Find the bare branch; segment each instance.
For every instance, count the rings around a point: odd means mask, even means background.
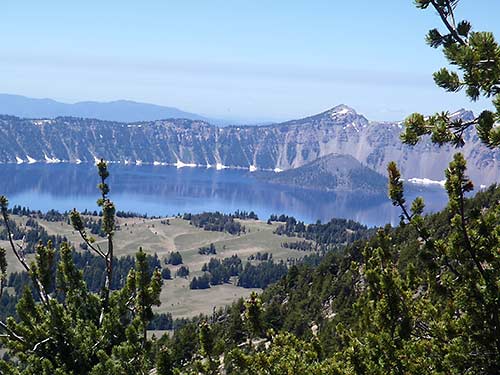
[[[7,326],[4,322],[0,320],[0,327],[4,329],[7,333],[7,336],[16,340],[22,343],[25,343],[25,341],[23,337],[19,335]]]
[[[104,259],[106,259],[106,255],[104,253],[98,245],[94,246],[92,242],[88,239],[86,232],[81,230],[78,230],[78,232],[83,240],[84,240],[87,246],[88,246],[95,252]]]
[[[36,351],[39,345],[41,345],[51,340],[52,338],[53,337],[49,337],[41,341],[36,344],[35,345],[32,350],[32,351]]]
[[[13,238],[13,234],[9,224],[9,219],[6,211],[2,209],[2,215],[7,231],[8,240],[12,250],[18,260],[24,268],[29,275],[33,275],[32,271],[26,261],[25,257],[19,253],[14,242]],[[46,305],[50,298],[40,280],[36,277],[34,277],[35,288],[40,299]]]

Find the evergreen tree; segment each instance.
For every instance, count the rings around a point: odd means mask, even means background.
[[[405,133],[401,136],[404,142],[410,144],[416,144],[423,135],[430,135],[433,142],[439,144],[450,143],[456,146],[463,146],[465,132],[471,127],[475,127],[479,137],[484,144],[492,148],[500,146],[500,127],[494,125],[500,120],[500,47],[492,33],[473,31],[472,26],[467,20],[457,22],[455,16],[455,9],[461,0],[415,0],[417,7],[423,9],[431,7],[436,10],[444,24],[446,29],[444,33],[436,29],[430,30],[427,36],[427,43],[434,48],[442,48],[444,55],[450,64],[457,68],[458,72],[443,68],[434,74],[434,79],[437,85],[450,92],[457,92],[463,89],[471,100],[476,101],[481,98],[492,98],[495,111],[485,110],[475,118],[471,120],[456,118],[445,112],[428,117],[415,113],[408,117],[405,122]]]
[[[34,261],[28,264],[23,252],[12,240],[7,207],[8,203],[5,197],[0,198],[3,222],[9,235],[11,251],[31,277],[33,288],[26,287],[17,305],[18,321],[10,317],[4,322],[0,321],[0,329],[4,332],[0,337],[4,346],[8,349],[13,361],[0,360],[0,373],[21,375],[84,374],[147,374],[154,364],[151,354],[151,345],[146,336],[146,329],[153,316],[152,307],[160,304],[161,273],[157,270],[150,272],[146,256],[141,248],[137,254],[135,269],[130,271],[125,287],[111,291],[111,282],[113,275],[113,237],[115,226],[114,218],[115,212],[114,206],[107,196],[109,189],[105,181],[109,175],[106,163],[102,160],[98,165],[101,195],[98,203],[102,211],[102,230],[107,236],[107,248],[103,249],[86,233],[80,214],[74,210],[71,215],[73,225],[90,249],[106,261],[105,280],[100,295],[90,292],[84,280],[82,271],[75,266],[69,244],[63,243],[57,250],[50,242],[46,245],[41,244],[37,247]],[[0,266],[5,264],[4,252],[0,252]],[[60,260],[55,265],[55,256],[58,251]]]
[[[258,337],[262,332],[262,323],[261,319],[262,309],[262,302],[256,292],[252,292],[249,298],[245,302],[245,318],[250,335],[250,339]]]

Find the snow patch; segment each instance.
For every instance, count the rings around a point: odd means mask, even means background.
[[[349,109],[346,108],[342,109],[333,113],[340,115],[344,115],[348,113],[349,113]]]
[[[445,184],[446,180],[437,181],[426,178],[412,178],[408,179],[408,182],[415,184],[424,185],[439,185],[443,187],[445,186]]]
[[[44,152],[44,155],[46,163],[52,164],[56,163],[60,163],[61,161],[60,159],[53,157],[52,158],[48,157]]]
[[[179,170],[179,168],[190,167],[196,167],[197,165],[193,163],[185,163],[179,160],[173,165],[176,166]]]

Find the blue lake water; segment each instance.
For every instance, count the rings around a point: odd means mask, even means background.
[[[111,164],[109,167],[111,175],[109,182],[111,189],[110,197],[115,201],[118,210],[158,216],[164,216],[187,212],[196,213],[207,211],[219,211],[230,213],[238,209],[256,212],[260,218],[266,220],[270,214],[287,214],[309,223],[318,220],[325,222],[334,217],[352,219],[371,226],[398,222],[400,211],[391,205],[390,201],[384,197],[375,198],[358,194],[335,194],[274,185],[253,177],[250,172],[242,170],[221,170],[198,168],[177,168],[168,166],[132,165]],[[73,208],[95,210],[96,206],[98,177],[95,166],[88,164],[19,164],[0,165],[0,194],[7,195],[11,203],[45,211],[52,209],[63,211]],[[439,210],[446,204],[446,193],[441,187],[413,187],[411,193],[407,196],[408,201],[417,195],[424,196],[428,212]]]

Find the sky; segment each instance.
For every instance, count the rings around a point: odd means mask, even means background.
[[[426,45],[424,39],[427,29],[441,27],[438,16],[433,10],[416,10],[412,0],[356,1],[324,0],[307,1],[303,0],[133,0],[91,0],[79,1],[1,0],[0,8],[0,92],[39,98],[50,98],[69,103],[86,100],[108,101],[126,99],[170,106],[216,118],[253,122],[285,120],[315,114],[342,103],[352,107],[372,120],[399,120],[414,112],[432,113],[437,111],[470,108],[477,112],[490,105],[489,100],[471,104],[463,93],[450,94],[434,86],[431,73],[447,64],[441,52]],[[457,11],[458,17],[470,19],[476,31],[492,31],[500,39],[500,0],[463,0]]]

